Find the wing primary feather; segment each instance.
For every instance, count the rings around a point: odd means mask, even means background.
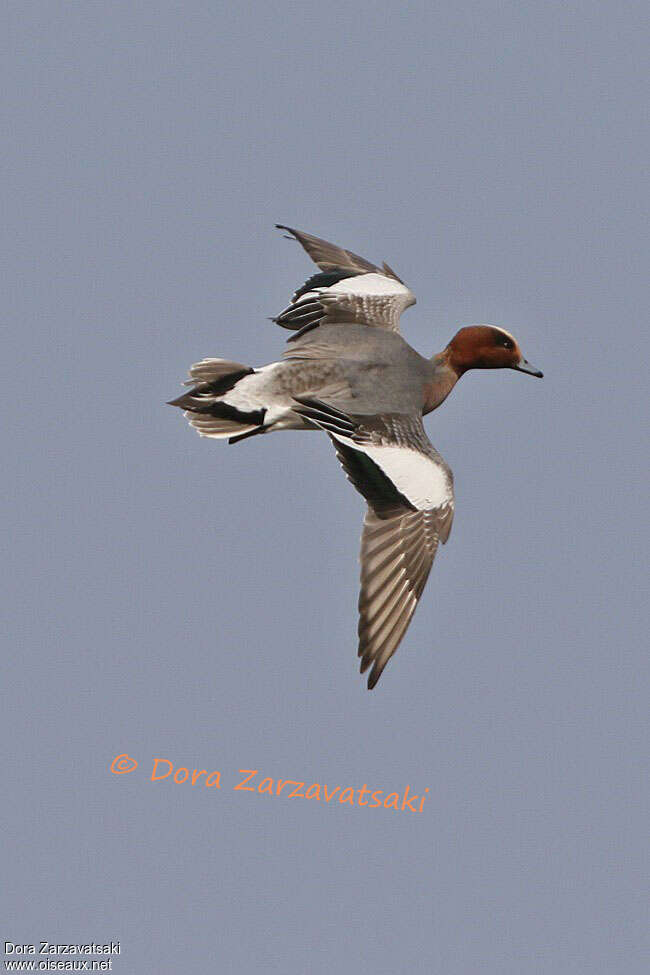
[[[394,414],[366,416],[350,415],[315,397],[295,396],[295,411],[328,432],[333,442],[340,462],[348,478],[368,502],[361,543],[361,584],[359,596],[358,651],[361,673],[369,669],[368,688],[373,689],[404,636],[430,573],[439,543],[448,537],[453,513],[453,475],[427,438],[419,416]]]
[[[317,237],[284,225],[276,224],[276,228],[284,230],[301,245],[320,270],[294,292],[290,306],[273,320],[285,328],[296,329],[301,322],[298,317],[303,296],[311,300],[310,291],[317,293],[322,306],[319,320],[304,323],[304,334],[321,323],[342,325],[357,323],[398,332],[400,316],[406,308],[415,303],[415,296],[385,262],[381,267],[346,249]],[[287,340],[295,342],[301,336],[295,335]]]

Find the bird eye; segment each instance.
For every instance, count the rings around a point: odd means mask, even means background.
[[[511,351],[514,347],[514,343],[509,337],[505,336],[499,336],[498,344],[507,349]]]

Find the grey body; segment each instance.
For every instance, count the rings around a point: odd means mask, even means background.
[[[322,326],[304,336],[290,347],[276,374],[278,388],[295,396],[309,393],[325,399],[343,411],[358,415],[374,415],[388,413],[423,413],[425,402],[425,387],[433,380],[434,368],[431,362],[420,355],[397,333],[380,330],[366,325],[353,323]]]
[[[330,436],[347,477],[368,502],[362,536],[358,634],[362,673],[371,666],[367,687],[373,688],[405,633],[427,579],[440,541],[448,541],[454,513],[453,474],[429,441],[421,417],[445,400],[464,368],[451,362],[448,348],[430,360],[420,355],[398,333],[400,315],[416,298],[387,265],[380,268],[350,252],[313,236],[291,230],[320,268],[294,295],[289,305],[274,321],[295,333],[288,341],[282,360],[257,368],[218,359],[206,359],[190,368],[192,390],[175,400],[200,435],[231,442],[279,430],[323,430]],[[496,349],[512,348],[515,358],[516,343],[508,333],[488,328]],[[516,367],[539,375],[522,359]]]

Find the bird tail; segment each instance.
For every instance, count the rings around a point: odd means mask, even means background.
[[[255,373],[254,369],[236,362],[211,358],[194,364],[189,371],[190,379],[187,384],[194,387],[168,404],[184,410],[189,423],[202,436],[219,439],[230,438],[234,441],[262,431],[266,409],[248,409],[241,403],[237,404],[241,397],[231,394],[240,382]]]

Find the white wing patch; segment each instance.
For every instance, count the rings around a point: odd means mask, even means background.
[[[335,294],[349,294],[361,296],[387,296],[404,301],[403,307],[405,308],[415,303],[415,297],[407,287],[394,279],[379,273],[369,273],[344,279],[327,289],[323,289],[324,293]]]
[[[376,271],[342,279],[331,286],[316,287],[293,299],[290,305],[273,320],[283,327],[295,330],[315,327],[321,323],[355,322],[391,330],[398,330],[400,317],[404,310],[416,302],[415,297],[408,287],[388,275]]]
[[[448,473],[442,466],[420,451],[399,446],[379,446],[361,443],[337,435],[336,439],[356,450],[365,453],[386,475],[404,497],[418,510],[427,510],[453,504],[453,489]]]
[[[416,300],[412,293],[407,287],[393,279],[379,273],[369,273],[340,281],[327,289],[323,289],[320,299],[326,310],[337,309],[339,314],[344,314],[346,308],[350,309],[356,321],[360,318],[368,324],[377,327],[385,327],[397,331],[400,318],[405,309],[414,304]]]

